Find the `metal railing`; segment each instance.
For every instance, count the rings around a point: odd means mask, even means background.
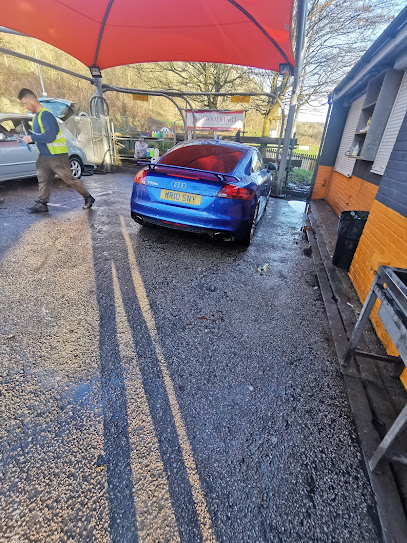
[[[141,157],[137,158],[134,157],[135,145],[136,142],[145,142],[149,148],[158,148],[160,156],[166,152],[169,149],[175,145],[175,138],[158,138],[134,136],[122,136],[114,135],[113,139],[114,155],[114,161],[117,166],[124,160],[136,162]]]

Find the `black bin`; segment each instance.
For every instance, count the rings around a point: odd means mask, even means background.
[[[336,266],[348,271],[352,260],[369,214],[367,211],[343,211],[340,215],[338,226],[338,235],[332,262]]]

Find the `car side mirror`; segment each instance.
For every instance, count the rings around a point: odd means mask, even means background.
[[[270,171],[277,171],[277,169],[278,169],[276,164],[272,162],[269,162],[267,166],[267,170]]]

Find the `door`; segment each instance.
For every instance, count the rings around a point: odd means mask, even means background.
[[[36,176],[36,160],[38,156],[38,152],[35,144],[28,147],[20,141],[0,141],[0,180],[13,179],[15,178]],[[17,136],[18,132],[15,128],[22,124],[14,119],[2,119],[0,122],[0,132],[7,137]]]
[[[251,177],[253,181],[257,184],[259,188],[260,204],[258,218],[260,218],[264,210],[267,200],[270,189],[270,175],[267,169],[264,165],[262,158],[259,152],[255,151],[253,154],[251,170]]]

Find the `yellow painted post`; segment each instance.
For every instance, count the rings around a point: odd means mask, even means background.
[[[234,103],[250,103],[250,96],[241,96],[237,95],[235,96],[231,96],[231,102]]]
[[[149,98],[149,96],[148,95],[132,94],[132,99],[135,101],[139,101],[148,102]]]

